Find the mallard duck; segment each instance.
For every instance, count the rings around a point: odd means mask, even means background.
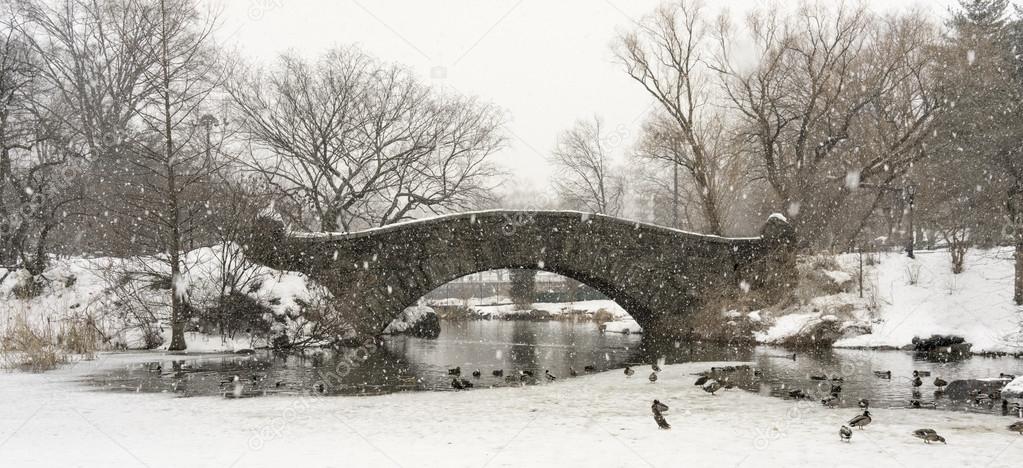
[[[504,373],[503,369],[492,370],[492,375],[495,377],[503,377]]]
[[[884,379],[891,379],[892,374],[890,370],[888,371],[875,371],[877,370],[873,371],[873,372],[875,376]]]
[[[837,406],[840,400],[837,394],[833,394],[821,400],[822,404],[826,407],[833,407]]]
[[[461,377],[460,382],[463,388],[473,388],[474,384],[466,379],[462,378]]]
[[[918,387],[922,386],[923,382],[919,376],[917,376],[913,378],[912,382],[912,386],[914,387]]]
[[[669,424],[661,413],[655,409],[653,412],[653,416],[660,429],[667,430],[671,428],[670,424]]]
[[[869,400],[865,399],[861,399],[858,401],[858,405],[860,408],[867,409],[869,408]]]
[[[788,396],[791,398],[796,399],[803,399],[807,398],[807,394],[801,389],[796,389],[788,392]]]
[[[669,411],[669,407],[658,400],[654,399],[651,408],[654,413],[658,412],[665,413]]]
[[[840,440],[846,442],[850,442],[853,434],[852,430],[848,426],[842,425],[839,431],[840,436]]]
[[[1009,431],[1020,433],[1018,434],[1023,435],[1023,421],[1018,421],[1008,426],[1007,427]]]
[[[703,384],[702,389],[706,392],[715,395],[716,391],[720,390],[721,384],[717,381],[712,379]]]
[[[472,372],[472,376],[475,378],[479,378],[481,377],[481,373],[480,369],[476,369]]]
[[[631,377],[635,372],[631,367],[627,366],[626,366],[624,370],[624,375],[625,373],[626,377]]]
[[[939,377],[936,377],[933,383],[934,385],[935,386],[941,388],[947,386],[948,382]]]
[[[453,378],[450,384],[451,387],[456,390],[461,390],[465,388],[459,378],[455,377],[457,378]]]
[[[872,422],[872,418],[870,414],[869,410],[865,410],[862,415],[858,415],[851,419],[848,424],[849,426],[856,427],[861,429],[868,425]]]
[[[656,372],[651,372],[651,373],[648,378],[651,383],[655,383],[657,381],[658,377]]]
[[[549,370],[545,370],[545,377],[547,381],[552,382],[556,380],[557,378],[555,375],[551,374]]]
[[[448,375],[460,375],[461,373],[461,371],[460,366],[452,369],[448,369]]]
[[[922,439],[925,443],[938,442],[947,444],[946,440],[941,436],[936,433],[933,429],[918,429],[913,432],[913,436]]]
[[[658,362],[654,362],[651,367],[653,372],[660,372],[661,370],[661,369],[657,363]]]
[[[703,385],[709,380],[709,376],[703,375],[705,376],[701,376],[695,381],[694,385],[698,386],[702,386]]]

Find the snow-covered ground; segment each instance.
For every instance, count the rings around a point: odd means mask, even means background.
[[[1023,437],[1005,429],[1014,419],[989,415],[923,410],[873,408],[874,422],[864,430],[855,430],[851,443],[839,442],[838,431],[857,411],[823,408],[819,403],[786,401],[737,390],[720,391],[713,397],[692,384],[695,373],[723,363],[697,363],[666,366],[655,384],[645,378],[650,368],[640,367],[630,380],[615,371],[537,386],[450,392],[422,392],[369,397],[269,397],[234,400],[219,398],[176,398],[170,395],[109,393],[83,387],[74,380],[99,367],[153,359],[153,354],[107,354],[96,360],[45,374],[0,374],[0,455],[3,466],[32,467],[71,466],[94,467],[125,466],[171,467],[392,466],[478,467],[483,466],[664,466],[748,466],[1017,467],[1023,457]],[[653,398],[671,406],[665,416],[672,430],[658,430],[649,408]],[[932,428],[946,438],[949,445],[928,445],[910,435],[918,428]]]
[[[878,264],[864,266],[864,295],[860,298],[856,287],[859,259],[855,253],[836,256],[840,270],[822,272],[846,291],[812,298],[805,304],[768,315],[773,325],[756,336],[760,342],[777,343],[795,334],[809,330],[811,325],[832,321],[836,321],[847,336],[834,343],[835,347],[902,347],[911,343],[914,337],[927,338],[934,334],[960,336],[973,345],[972,351],[1023,352],[1023,308],[1015,306],[1012,300],[1014,267],[1013,251],[1010,247],[986,250],[971,250],[966,257],[965,272],[953,275],[948,251],[918,251],[915,260],[898,253],[881,253]],[[870,330],[868,334],[859,334],[860,330]]]

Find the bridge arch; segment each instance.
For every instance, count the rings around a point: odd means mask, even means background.
[[[401,311],[435,288],[468,274],[497,269],[529,268],[553,272],[585,283],[617,302],[645,329],[657,333],[659,322],[668,317],[683,317],[697,308],[708,294],[740,294],[752,291],[781,291],[794,281],[794,241],[791,229],[781,216],[770,217],[760,237],[728,238],[698,234],[601,215],[569,211],[523,211],[493,210],[441,216],[352,233],[286,234],[280,224],[264,219],[258,220],[246,248],[247,257],[270,267],[306,273],[331,291],[338,307],[355,318],[358,333],[371,336],[383,330]]]

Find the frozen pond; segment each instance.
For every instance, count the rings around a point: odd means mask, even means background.
[[[380,348],[341,355],[277,356],[265,351],[250,355],[188,355],[177,361],[168,359],[142,364],[133,364],[89,376],[84,383],[109,391],[132,392],[172,392],[183,396],[220,395],[234,388],[229,382],[236,374],[243,385],[245,396],[259,396],[320,393],[331,395],[369,395],[409,391],[452,391],[449,369],[461,367],[461,377],[473,383],[474,390],[490,387],[548,384],[543,375],[547,369],[561,380],[570,378],[571,369],[582,375],[590,365],[593,372],[616,371],[629,364],[637,369],[634,379],[646,379],[655,360],[665,364],[688,362],[752,361],[761,373],[734,376],[734,381],[741,389],[787,399],[790,391],[800,389],[816,401],[832,392],[831,377],[842,376],[839,406],[855,406],[861,398],[869,399],[873,407],[907,407],[916,399],[922,407],[1000,413],[999,402],[966,400],[956,401],[935,392],[934,379],[989,378],[1001,373],[1023,375],[1023,359],[974,357],[955,361],[900,351],[832,350],[799,353],[772,347],[737,347],[704,343],[645,343],[640,335],[600,334],[593,322],[471,321],[467,322],[443,322],[441,335],[435,340],[389,336]],[[915,392],[911,380],[913,370],[931,372]],[[891,371],[892,379],[877,378],[873,371]],[[520,371],[530,371],[534,377],[522,377]],[[813,380],[810,376],[827,376],[829,380]],[[479,368],[481,377],[473,377],[472,372]],[[495,370],[503,370],[503,376],[493,376]]]

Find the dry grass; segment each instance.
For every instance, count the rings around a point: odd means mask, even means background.
[[[91,321],[75,321],[63,322],[55,328],[49,323],[43,325],[32,323],[22,315],[12,316],[8,325],[0,334],[0,367],[31,372],[44,372],[55,368],[70,361],[71,357],[76,355],[88,359],[93,358],[102,341],[101,335]]]

